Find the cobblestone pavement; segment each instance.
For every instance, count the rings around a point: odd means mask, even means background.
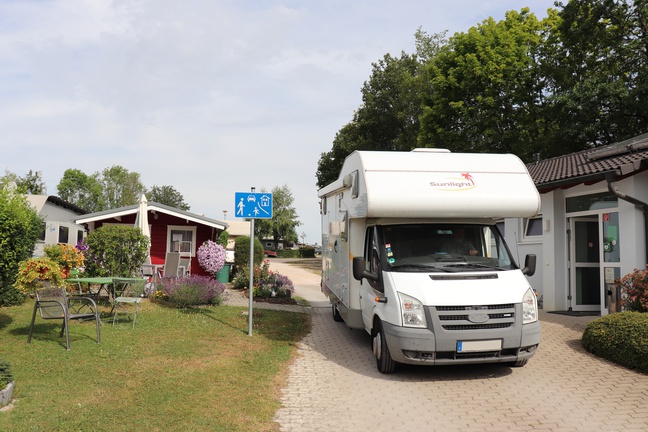
[[[270,266],[296,280],[296,295],[310,297],[313,330],[299,345],[299,356],[290,368],[287,386],[283,389],[282,406],[274,418],[285,432],[338,431],[401,431],[408,430],[431,431],[648,431],[648,376],[628,370],[586,353],[580,343],[583,328],[593,317],[574,317],[540,312],[543,335],[539,350],[524,368],[516,368],[500,365],[477,365],[434,367],[417,367],[402,365],[395,374],[383,375],[378,372],[370,348],[370,338],[364,331],[348,329],[343,323],[333,322],[330,309],[319,289],[319,276],[280,262]]]

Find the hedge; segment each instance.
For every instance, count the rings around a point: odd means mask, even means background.
[[[582,340],[583,345],[586,350],[596,355],[620,365],[648,374],[648,313],[630,312],[614,313],[590,322],[583,333]]]

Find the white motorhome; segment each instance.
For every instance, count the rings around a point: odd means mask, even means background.
[[[526,277],[535,271],[535,255],[526,256],[524,270],[518,267],[497,227],[497,222],[506,217],[532,217],[540,209],[540,197],[524,165],[517,156],[506,154],[460,154],[438,149],[417,149],[411,152],[355,151],[346,158],[338,180],[320,189],[323,251],[321,288],[331,301],[334,320],[345,321],[349,328],[365,329],[373,338],[373,349],[379,371],[390,374],[398,363],[437,365],[469,363],[506,362],[513,366],[523,366],[538,348],[541,333],[536,296]]]

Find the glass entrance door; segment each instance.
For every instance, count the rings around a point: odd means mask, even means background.
[[[600,237],[598,215],[590,217],[574,218],[570,219],[571,231],[570,254],[571,259],[570,292],[570,303],[573,311],[599,311],[601,307],[600,245]]]

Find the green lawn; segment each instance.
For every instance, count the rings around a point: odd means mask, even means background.
[[[65,338],[59,338],[60,321],[46,321],[37,317],[32,344],[27,344],[33,301],[28,301],[20,307],[0,308],[0,358],[11,363],[16,381],[14,410],[0,413],[0,431],[171,431],[277,431],[279,426],[271,420],[280,405],[280,389],[284,382],[288,365],[296,353],[295,343],[310,330],[310,315],[255,309],[253,335],[248,336],[247,308],[224,306],[180,310],[153,302],[145,302],[134,330],[127,321],[112,328],[107,318],[101,328],[102,343],[97,345],[94,322],[70,323],[71,351],[65,351]]]

